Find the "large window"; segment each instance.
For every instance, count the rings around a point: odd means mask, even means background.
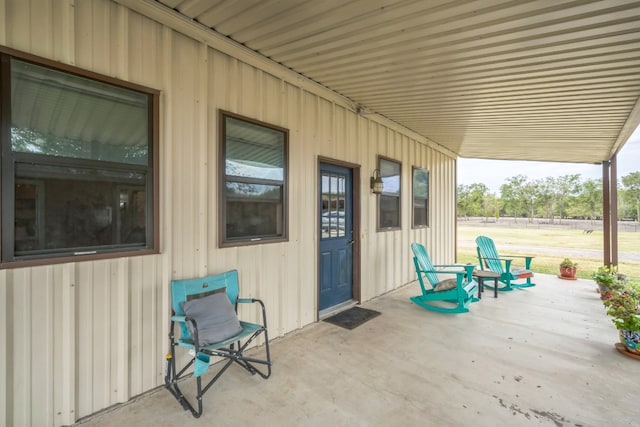
[[[220,205],[221,209],[220,234],[220,245],[225,246],[282,241],[287,239],[287,180],[288,130],[280,128],[221,111],[220,116]]]
[[[37,264],[52,258],[113,256],[125,252],[148,253],[156,250],[156,213],[154,191],[156,165],[154,161],[154,139],[157,117],[157,92],[70,67],[55,68],[54,63],[2,49],[0,53],[2,78],[0,85],[1,100],[2,180],[2,245],[1,256],[4,267],[21,262]]]
[[[415,167],[412,168],[412,184],[413,204],[412,219],[414,228],[428,227],[429,223],[428,209],[429,187],[429,173],[426,169]]]
[[[400,229],[401,225],[401,163],[387,158],[379,157],[378,164],[383,183],[383,187],[382,192],[379,197],[378,221],[378,228],[381,230]]]

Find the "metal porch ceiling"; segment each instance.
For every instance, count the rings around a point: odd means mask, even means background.
[[[640,121],[640,2],[619,0],[599,1],[538,1],[350,0],[154,0],[206,27],[345,96],[365,113],[378,113],[465,157],[522,160],[597,162],[607,160],[621,147]]]

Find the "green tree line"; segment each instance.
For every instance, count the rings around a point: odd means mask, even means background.
[[[513,217],[516,222],[520,218],[525,218],[530,222],[535,218],[546,218],[552,223],[566,218],[597,219],[602,218],[602,180],[587,179],[583,180],[580,174],[571,174],[562,176],[533,180],[524,175],[517,175],[506,179],[505,183],[501,185],[499,195],[492,193],[485,184],[475,183],[468,185],[458,185],[457,191],[458,201],[458,217],[496,217]],[[640,172],[633,172],[622,177],[618,185],[618,215],[620,219],[632,219],[637,221],[640,216]]]

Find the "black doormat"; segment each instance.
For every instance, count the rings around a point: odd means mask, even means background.
[[[324,319],[327,322],[348,329],[353,329],[371,319],[381,314],[380,312],[359,307],[353,307],[349,309]]]

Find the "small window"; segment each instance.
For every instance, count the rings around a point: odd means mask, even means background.
[[[378,228],[382,230],[391,229],[399,229],[401,226],[401,164],[393,160],[379,157],[378,164],[383,183],[383,188],[378,200]]]
[[[220,112],[221,131],[220,146],[220,160],[221,182],[220,195],[221,217],[220,228],[221,246],[279,241],[284,241],[287,237],[287,185],[288,131],[280,128],[245,118],[226,112]]]
[[[321,239],[344,238],[347,232],[346,212],[349,208],[347,192],[347,188],[348,177],[343,173],[326,170],[321,171],[321,193],[322,197],[321,206]]]
[[[413,167],[412,174],[413,212],[412,210],[413,226],[415,228],[427,227],[429,224],[428,208],[429,188],[429,172],[425,169]]]
[[[10,77],[2,81],[2,187],[2,263],[22,261],[38,264],[40,259],[71,257],[129,252],[146,253],[157,250],[156,226],[157,208],[154,199],[155,172],[157,168],[153,156],[157,122],[157,92],[106,77],[102,80],[96,75],[65,66],[61,70],[45,60],[37,63],[0,52],[2,73]]]

